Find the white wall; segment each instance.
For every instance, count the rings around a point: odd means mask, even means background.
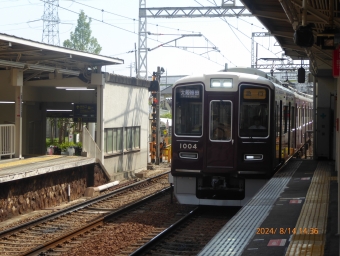
[[[319,77],[317,85],[317,99],[316,97],[317,104],[317,108],[326,108],[330,110],[330,117],[331,125],[329,128],[329,142],[325,143],[328,145],[330,152],[330,159],[335,159],[336,155],[335,131],[336,118],[335,113],[336,115],[335,96],[337,89],[337,80],[332,77]],[[316,153],[317,156],[317,152]]]
[[[111,176],[118,172],[132,171],[146,168],[147,164],[147,160],[148,148],[147,144],[148,130],[148,97],[149,93],[147,88],[133,85],[125,85],[114,83],[106,83],[105,86],[103,98],[104,104],[104,128],[113,128],[137,126],[141,126],[140,143],[140,151],[128,153],[128,152],[114,156],[105,157],[104,162],[105,167]]]
[[[318,105],[317,107],[328,108],[332,107],[333,111],[334,110],[334,106],[335,105],[331,106],[330,97],[330,93],[335,94],[337,89],[336,85],[337,81],[337,79],[331,78],[318,78],[318,95],[317,99]]]

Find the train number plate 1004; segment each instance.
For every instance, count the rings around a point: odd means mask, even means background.
[[[197,149],[197,144],[195,143],[196,144],[188,143],[180,143],[179,145],[180,149]]]

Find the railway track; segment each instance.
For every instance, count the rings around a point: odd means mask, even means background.
[[[171,255],[197,255],[204,247],[216,234],[236,213],[241,207],[200,207],[191,212],[148,241],[140,247],[132,246],[129,250],[135,248],[133,251],[126,254],[119,254],[123,255],[137,256],[141,255],[155,255],[159,256],[164,255],[164,256]]]
[[[240,208],[226,207],[200,207],[176,204],[170,204],[169,195],[167,191],[163,196],[159,196],[117,216],[108,218],[100,225],[86,233],[77,236],[72,239],[62,243],[50,250],[46,250],[41,255],[48,256],[63,255],[61,256],[90,255],[115,255],[119,256],[128,255],[196,255],[236,212]]]
[[[167,182],[167,175],[158,175],[160,176],[146,180],[128,188],[122,188],[68,209],[63,212],[59,212],[6,231],[0,233],[0,255],[42,255],[46,256],[99,255],[174,255],[196,255],[218,231],[236,212],[235,208],[216,207],[199,207],[172,203],[171,188]]]
[[[134,184],[92,199],[85,202],[43,217],[16,227],[0,232],[0,255],[36,255],[43,251],[48,247],[52,247],[79,234],[92,230],[103,223],[111,215],[123,208],[127,209],[137,201],[141,203],[143,198],[151,198],[151,194],[156,195],[160,191],[164,192],[170,189],[167,180],[167,175],[163,174]]]
[[[70,237],[53,245],[50,249],[45,248],[45,251],[40,251],[40,255],[48,256],[49,255],[69,255],[129,255],[125,252],[125,248],[130,248],[130,246],[140,242],[148,237],[153,237],[153,234],[158,233],[163,231],[165,227],[176,221],[191,211],[195,207],[176,204],[171,205],[170,200],[171,189],[169,187],[167,190],[143,201],[133,205],[127,209],[106,216],[104,220],[94,227],[88,227],[88,231],[84,230],[70,239]]]

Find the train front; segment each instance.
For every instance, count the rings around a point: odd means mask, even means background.
[[[174,184],[174,193],[178,201],[183,204],[208,205],[243,205],[252,195],[246,195],[246,187],[250,191],[254,190],[254,180],[252,176],[240,174],[240,167],[246,172],[256,170],[260,167],[262,171],[267,168],[262,168],[266,164],[262,156],[256,148],[268,147],[267,143],[258,143],[268,139],[269,90],[265,87],[244,82],[239,74],[213,74],[200,77],[186,77],[173,86],[173,100],[172,109],[173,113],[172,132],[172,157],[170,181]],[[240,134],[241,129],[239,119],[248,119],[248,114],[257,115],[262,123],[266,122],[266,128],[262,130],[251,129],[247,132]],[[265,94],[254,100],[250,100],[244,97],[240,99],[240,95],[247,95],[247,93]],[[264,185],[265,181],[256,179],[255,187]],[[244,145],[255,150],[243,149]],[[239,107],[245,110],[240,115]],[[242,149],[242,155],[236,148]]]

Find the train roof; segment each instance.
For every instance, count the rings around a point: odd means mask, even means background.
[[[268,76],[265,72],[258,69],[247,67],[234,67],[232,68],[228,68],[228,70],[223,72],[235,72],[251,74],[260,76],[266,78],[268,78]]]
[[[211,84],[210,83],[210,79],[215,78],[222,78],[220,79],[229,78],[233,78],[233,80],[237,85],[241,82],[256,83],[266,84],[272,88],[274,88],[274,84],[271,81],[264,77],[252,74],[239,72],[231,72],[227,71],[229,72],[219,72],[203,74],[195,74],[184,77],[176,81],[177,82],[173,85],[181,84],[198,82],[202,82],[207,85]],[[235,90],[237,90],[237,87],[234,87]],[[206,90],[208,90],[208,87],[206,87]]]

